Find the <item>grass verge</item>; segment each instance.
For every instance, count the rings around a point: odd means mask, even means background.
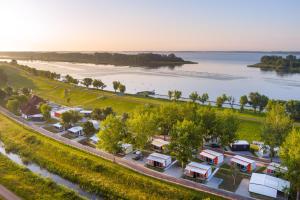
[[[3,155],[0,154],[0,184],[4,186],[8,189],[13,192],[20,197],[25,200],[39,199],[42,200],[50,200],[54,199],[59,200],[78,200],[83,199],[75,194],[74,192],[68,189],[58,185],[54,182],[48,179],[45,179],[38,176],[31,172],[27,169],[20,166],[11,161]]]

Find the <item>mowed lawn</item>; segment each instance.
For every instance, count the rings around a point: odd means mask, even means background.
[[[126,95],[120,96],[112,92],[88,89],[60,82],[39,77],[33,76],[9,64],[0,64],[0,69],[3,68],[8,75],[8,84],[16,88],[25,87],[32,88],[35,94],[39,95],[44,98],[63,105],[72,106],[81,106],[88,109],[98,108],[110,106],[118,113],[121,114],[125,112],[131,112],[135,108],[146,104],[159,105],[168,103],[171,101],[159,99],[139,97],[132,95]],[[245,139],[249,141],[256,140],[260,140],[261,123],[264,118],[264,114],[256,114],[248,111],[244,113],[236,112],[242,121],[238,133],[238,139]],[[68,104],[65,97],[65,89],[69,90],[70,103]]]

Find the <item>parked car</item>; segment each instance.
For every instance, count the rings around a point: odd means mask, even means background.
[[[141,151],[137,151],[135,152],[134,153],[134,157],[131,159],[135,160],[139,160],[143,159],[143,156]]]

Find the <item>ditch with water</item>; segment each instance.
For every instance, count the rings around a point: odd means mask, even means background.
[[[14,153],[9,152],[9,153],[5,151],[5,146],[0,140],[0,154],[1,154],[5,156],[15,163],[25,167],[30,170],[30,171],[39,175],[46,178],[49,178],[56,183],[60,185],[62,185],[74,191],[79,195],[88,199],[93,200],[103,200],[104,198],[97,194],[90,192],[87,191],[83,189],[77,184],[71,182],[57,175],[52,173],[45,169],[34,163],[28,163],[28,164],[23,162],[20,156]]]

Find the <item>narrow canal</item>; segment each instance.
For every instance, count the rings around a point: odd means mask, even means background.
[[[91,200],[103,200],[103,197],[102,197],[97,194],[89,192],[83,189],[77,184],[71,182],[55,174],[54,174],[34,163],[28,163],[28,164],[23,162],[20,156],[14,153],[7,153],[4,146],[3,142],[0,141],[0,153],[2,154],[14,162],[20,165],[25,167],[34,173],[46,178],[49,178],[56,183],[60,185],[62,185],[74,191],[79,194],[79,195]]]

